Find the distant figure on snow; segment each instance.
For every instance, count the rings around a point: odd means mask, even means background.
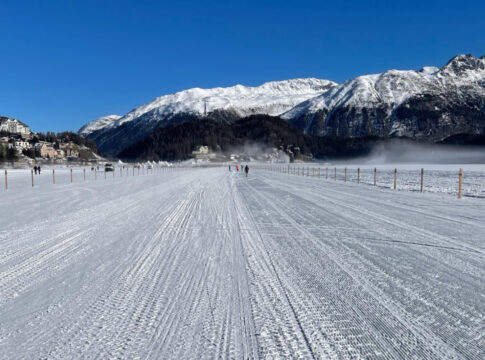
[[[36,175],[38,170],[37,166],[34,166],[34,172]]]
[[[41,171],[41,167],[39,164],[38,169],[38,173],[40,176]]]
[[[229,170],[230,172],[231,170],[231,165],[228,166]]]
[[[248,175],[249,169],[248,165],[246,165],[244,170],[245,172],[246,178]]]
[[[237,165],[235,165],[237,173],[239,170],[239,166]]]

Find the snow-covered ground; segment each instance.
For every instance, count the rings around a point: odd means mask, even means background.
[[[50,171],[44,170],[33,189],[26,171],[12,171],[11,188],[0,193],[0,359],[43,358],[150,358],[154,359],[213,358],[306,358],[485,359],[485,240],[485,200],[468,197],[459,200],[449,194],[396,191],[385,188],[251,169],[249,178],[225,168],[177,169],[146,175],[97,179],[84,182],[80,169],[71,185],[69,170],[60,170],[56,185],[51,184]]]
[[[299,163],[290,165],[290,171],[300,168],[300,176],[305,170],[305,177],[308,174],[317,176],[320,168],[320,177],[326,179],[328,167],[328,180],[335,180],[335,168],[337,168],[337,181],[345,181],[345,168],[347,168],[347,182],[352,183],[357,183],[358,179],[358,169],[360,169],[360,183],[374,186],[374,167],[376,170],[376,186],[384,188],[393,188],[394,178],[394,172],[397,168],[397,190],[414,191],[420,191],[421,173],[421,169],[424,169],[423,184],[423,191],[440,193],[454,195],[458,195],[459,171],[461,167],[463,174],[463,179],[462,192],[463,196],[472,197],[485,197],[485,165],[479,164],[442,164],[438,165],[426,164],[389,164],[367,165],[324,164],[320,165],[313,163]],[[288,167],[288,164],[284,165],[272,165],[275,167]]]

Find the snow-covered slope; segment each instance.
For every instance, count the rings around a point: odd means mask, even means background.
[[[278,115],[290,109],[301,102],[318,95],[337,84],[331,81],[312,78],[306,79],[297,79],[282,81],[269,82],[257,87],[251,87],[240,85],[225,88],[221,87],[209,89],[194,88],[159,97],[154,100],[135,109],[111,124],[105,126],[115,127],[138,118],[150,112],[152,120],[160,120],[181,113],[204,116],[213,112],[223,110],[233,111],[241,117],[256,114]]]
[[[289,110],[299,103],[316,96],[337,85],[332,81],[313,78],[306,78],[264,83],[260,86],[254,87],[239,85],[225,88],[221,87],[209,89],[194,88],[159,97],[154,100],[131,111],[122,117],[114,121],[98,122],[95,127],[96,133],[91,136],[96,142],[101,150],[115,154],[121,149],[145,136],[157,127],[185,121],[191,121],[203,118],[210,117],[226,121],[230,121],[254,114],[279,115]]]
[[[99,130],[103,128],[109,127],[113,125],[115,121],[121,118],[121,116],[117,115],[107,115],[109,116],[104,116],[90,122],[81,127],[78,133],[82,135],[86,136],[95,131]]]
[[[419,71],[404,71],[392,70],[379,74],[361,76],[350,80],[340,85],[333,87],[323,94],[303,102],[281,116],[308,133],[319,135],[358,136],[372,135],[383,136],[394,135],[416,137],[425,137],[431,134],[433,138],[439,139],[443,136],[450,136],[449,132],[483,131],[485,124],[485,113],[478,111],[485,100],[485,57],[476,58],[471,55],[458,55],[441,68],[425,67]],[[479,124],[464,124],[463,121],[469,118],[482,119]]]

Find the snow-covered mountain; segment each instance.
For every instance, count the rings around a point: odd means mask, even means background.
[[[371,136],[404,136],[435,141],[458,133],[485,134],[485,55],[478,59],[471,55],[458,55],[441,68],[425,67],[419,71],[404,71],[392,70],[379,74],[360,76],[330,89],[321,95],[303,102],[281,116],[306,133],[316,135],[333,135],[346,137]]]
[[[81,135],[86,136],[90,134],[95,131],[108,127],[111,127],[115,122],[117,120],[121,118],[121,116],[117,115],[107,115],[109,116],[104,116],[90,122],[81,127],[78,132]]]
[[[116,155],[120,150],[145,136],[158,127],[181,122],[207,118],[230,122],[246,116],[256,114],[279,115],[289,110],[299,103],[314,97],[337,85],[333,81],[311,78],[306,78],[264,83],[260,86],[254,87],[239,85],[225,88],[221,87],[209,89],[194,88],[159,97],[149,103],[134,109],[125,115],[117,119],[102,120],[98,119],[82,128],[81,131],[96,142],[100,150]]]

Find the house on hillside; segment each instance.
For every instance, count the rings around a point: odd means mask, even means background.
[[[31,148],[31,144],[27,141],[23,140],[25,139],[19,138],[21,139],[17,139],[13,140],[13,148],[14,146],[18,153],[18,154],[22,154],[24,150],[29,149]]]
[[[58,156],[58,152],[57,151],[54,147],[52,143],[42,142],[38,142],[40,143],[35,144],[35,149],[38,154],[43,158],[53,159],[54,158]]]
[[[66,157],[77,158],[79,157],[79,146],[71,142],[63,144],[60,144],[60,148],[64,153],[64,154]]]
[[[195,159],[200,160],[207,160],[212,159],[216,157],[216,154],[210,151],[209,147],[207,146],[198,146],[196,150],[192,151],[192,155]]]
[[[31,137],[31,132],[30,127],[18,120],[9,118],[7,117],[0,117],[0,132],[7,132],[13,134],[19,134],[22,138],[26,139]]]

